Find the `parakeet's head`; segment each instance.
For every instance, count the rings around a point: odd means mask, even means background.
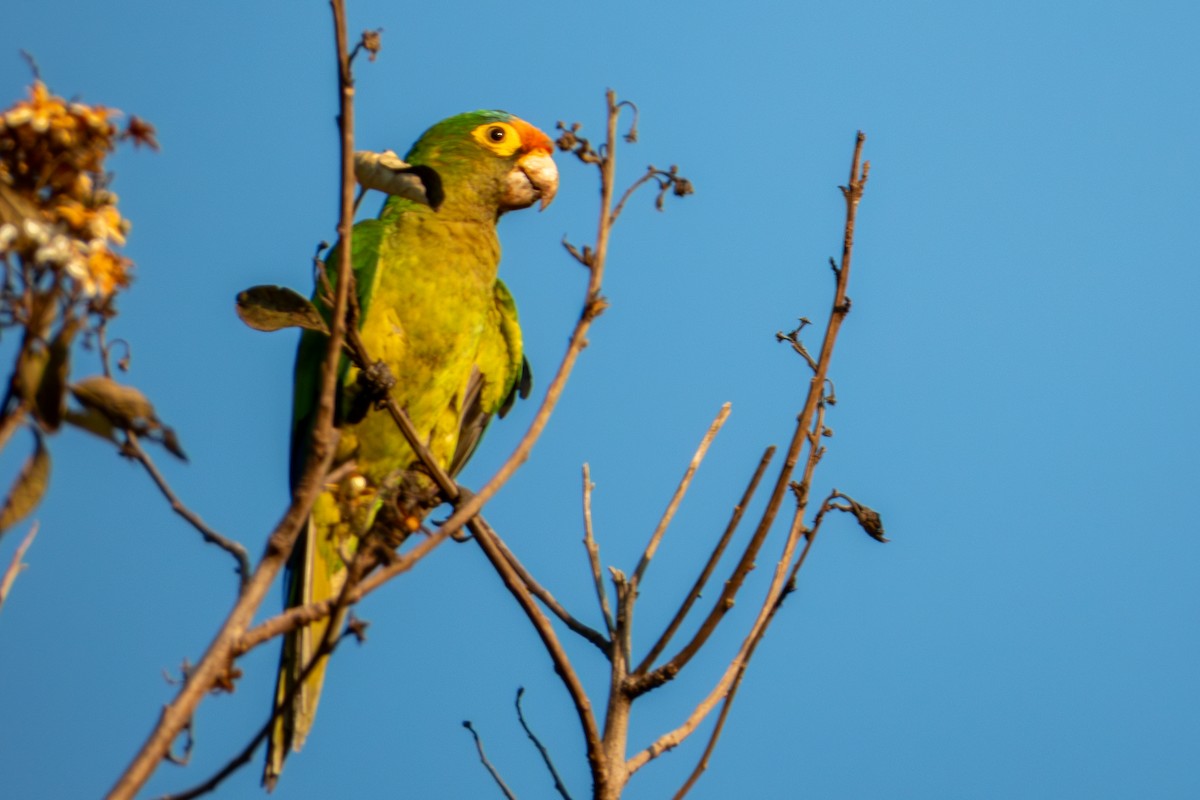
[[[532,125],[504,111],[480,110],[451,117],[434,125],[423,134],[405,157],[414,166],[432,169],[440,180],[442,199],[440,213],[472,211],[498,216],[507,211],[526,208],[538,201],[544,209],[556,194],[559,174],[552,158],[553,144],[547,135]]]

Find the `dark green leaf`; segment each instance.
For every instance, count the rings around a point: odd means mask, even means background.
[[[242,321],[250,327],[262,331],[273,331],[293,327],[298,327],[328,334],[327,325],[313,304],[294,290],[282,286],[260,285],[244,290],[237,295],[237,312]]]

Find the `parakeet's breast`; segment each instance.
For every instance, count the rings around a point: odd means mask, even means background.
[[[439,462],[447,466],[456,448],[462,399],[485,337],[494,331],[494,290],[500,253],[494,225],[470,221],[442,220],[431,214],[401,214],[383,240],[371,298],[362,318],[361,335],[371,357],[386,362],[397,382],[391,394],[407,413]],[[360,421],[343,429],[343,447],[358,463],[358,469],[376,485],[393,484],[415,457],[387,413],[372,410]],[[353,369],[347,381],[357,380]]]

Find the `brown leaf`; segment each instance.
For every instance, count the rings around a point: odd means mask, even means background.
[[[49,350],[42,342],[33,337],[27,336],[18,357],[15,371],[16,389],[19,396],[29,404],[33,404],[35,400],[50,357]]]
[[[328,334],[328,327],[314,305],[308,300],[292,289],[280,286],[260,285],[244,290],[237,295],[237,313],[244,323],[257,330],[268,332],[293,327],[298,327]]]
[[[66,405],[66,393],[70,364],[69,360],[72,341],[81,324],[77,318],[69,317],[49,346],[48,360],[36,392],[35,415],[48,431],[56,431],[61,425]]]
[[[847,510],[854,515],[860,526],[866,533],[877,541],[885,543],[889,541],[886,537],[881,517],[878,512],[846,495],[838,493],[840,497],[849,503],[849,508],[838,506],[842,510]]]
[[[427,166],[412,166],[401,159],[392,151],[386,150],[381,152],[367,151],[356,151],[354,155],[354,168],[356,180],[364,189],[371,189],[407,199],[437,209],[445,196],[439,173]]]
[[[75,383],[71,387],[72,394],[86,410],[83,414],[68,412],[67,421],[85,430],[118,443],[115,429],[129,430],[163,445],[168,451],[182,460],[188,461],[174,431],[157,417],[152,403],[136,388],[121,384],[105,376],[91,376]]]
[[[87,408],[81,412],[68,409],[65,413],[63,419],[67,423],[120,446],[120,442],[116,437],[117,429],[109,419],[95,409]]]
[[[152,403],[136,388],[120,384],[106,376],[98,375],[80,380],[71,386],[71,392],[82,405],[100,412],[117,427],[141,430],[159,425]]]
[[[36,443],[34,453],[27,460],[16,478],[0,511],[0,534],[22,520],[36,508],[43,496],[49,479],[51,464],[50,455],[43,443],[41,435],[35,432]]]
[[[183,450],[173,429],[164,425],[161,431],[161,442],[164,448],[181,460],[187,462],[188,458]]]

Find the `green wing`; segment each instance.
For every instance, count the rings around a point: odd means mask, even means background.
[[[318,647],[331,623],[340,629],[342,618],[322,620],[285,637],[275,696],[276,705],[287,705],[275,720],[269,740],[264,783],[270,789],[279,777],[287,752],[301,747],[315,716],[327,662],[323,658],[301,682],[302,673]],[[337,536],[339,527],[345,527],[328,492],[321,494],[289,561],[285,581],[286,603],[288,608],[334,597],[344,585],[346,569],[335,541],[352,553],[356,542],[346,535]],[[307,330],[302,336],[295,365],[293,420],[291,451],[291,483],[293,490],[302,473],[311,442],[311,432],[317,408],[321,369],[328,345],[328,336]],[[382,238],[386,228],[383,220],[369,220],[355,224],[351,256],[361,320],[370,305],[379,263]],[[338,369],[337,416],[339,424],[348,403],[345,383],[349,372],[349,361],[343,357]],[[332,286],[337,274],[336,248],[324,265]],[[329,323],[331,312],[317,291],[313,301]]]
[[[518,396],[528,397],[532,384],[531,371],[523,353],[523,342],[514,299],[503,281],[497,279],[494,288],[494,305],[488,333],[484,338],[463,399],[457,446],[450,465],[450,475],[456,475],[471,457],[479,443],[493,415],[506,416]]]

